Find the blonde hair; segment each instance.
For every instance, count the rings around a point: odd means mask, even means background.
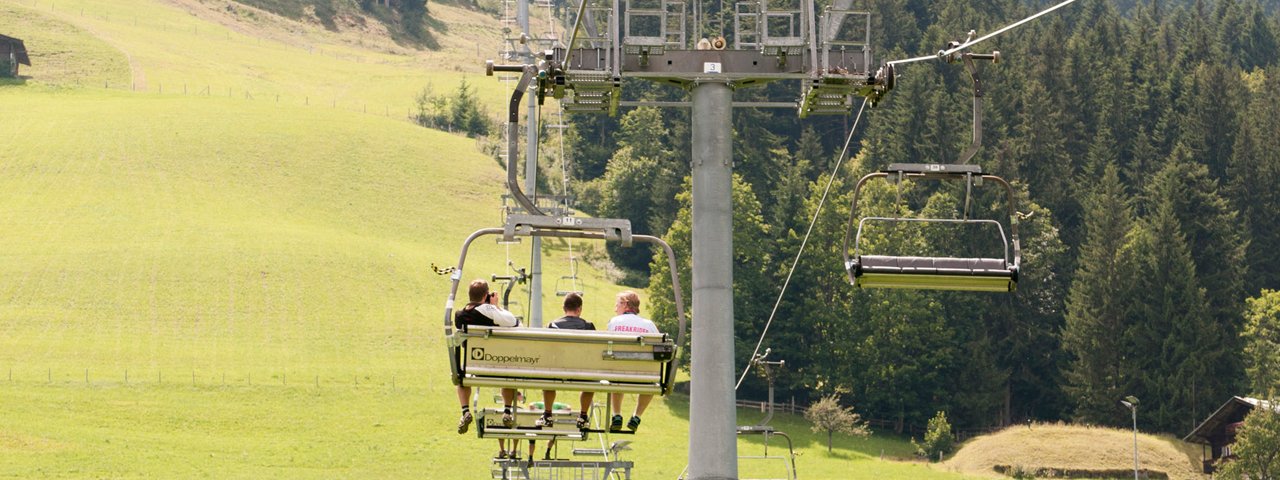
[[[638,314],[640,313],[640,300],[638,295],[633,291],[627,290],[617,294],[617,299],[623,301],[628,311]]]

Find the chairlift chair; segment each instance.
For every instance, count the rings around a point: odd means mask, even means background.
[[[585,292],[577,272],[578,258],[572,255],[569,260],[570,262],[570,274],[561,276],[557,279],[555,295],[561,297],[567,296],[570,293],[575,293],[581,296]]]
[[[504,228],[481,229],[471,234],[464,243],[457,267],[451,274],[451,287],[444,313],[444,331],[450,353],[452,382],[459,386],[562,390],[666,395],[671,392],[678,363],[677,346],[683,344],[687,327],[674,254],[669,245],[657,237],[631,234],[629,220],[542,216],[538,215],[510,215]],[[618,241],[628,246],[636,241],[658,245],[666,255],[671,271],[679,327],[674,334],[645,334],[599,331],[570,331],[550,329],[471,327],[455,330],[453,322],[454,306],[470,244],[485,235],[500,235],[508,239],[516,237],[555,237]]]
[[[889,288],[1005,292],[1015,291],[1018,279],[1021,258],[1018,232],[1018,221],[1012,189],[1005,180],[997,176],[984,174],[980,166],[963,164],[892,164],[887,169],[863,176],[855,187],[851,212],[844,239],[844,264],[851,284],[859,288]],[[868,255],[862,253],[862,232],[867,221],[992,225],[998,230],[1003,246],[1004,258],[974,258]],[[860,191],[863,185],[871,179],[882,179],[899,183],[906,180],[949,180],[965,182],[964,218],[941,218],[861,217],[854,228]],[[1007,194],[1010,236],[1006,237],[1002,223],[993,219],[969,219],[972,188],[988,181],[993,182],[1003,188]]]

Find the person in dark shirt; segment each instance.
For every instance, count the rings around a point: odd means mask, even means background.
[[[490,291],[486,281],[478,279],[471,282],[468,292],[470,303],[455,313],[455,327],[460,331],[465,331],[467,326],[518,327],[520,322],[512,313],[499,307],[496,293]],[[471,387],[459,385],[456,390],[462,413],[458,426],[458,434],[465,434],[474,419],[469,407]],[[515,389],[503,388],[501,392],[504,402],[503,425],[507,428],[514,428],[515,420],[512,408],[515,396]]]
[[[549,324],[547,328],[571,330],[595,330],[595,325],[581,317],[583,301],[579,293],[570,293],[565,296],[563,305],[564,316]],[[543,398],[544,412],[536,424],[549,427],[553,425],[552,416],[552,406],[554,405],[557,392],[553,390],[543,390]],[[579,417],[576,423],[579,429],[586,429],[589,425],[589,410],[594,397],[594,392],[582,392],[580,398],[580,405],[581,409]]]

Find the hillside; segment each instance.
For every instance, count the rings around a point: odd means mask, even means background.
[[[965,443],[953,457],[945,462],[945,467],[969,474],[993,474],[997,465],[1019,468],[1029,473],[1042,469],[1103,471],[1133,471],[1133,432],[1129,430],[1095,427],[1068,426],[1051,424],[1035,424],[1029,427],[1023,426],[1011,427],[996,433],[975,438]],[[1139,468],[1166,473],[1171,480],[1190,480],[1204,478],[1199,471],[1200,452],[1198,448],[1171,437],[1140,434],[1138,440]]]

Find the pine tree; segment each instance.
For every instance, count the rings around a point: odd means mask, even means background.
[[[1240,131],[1228,171],[1228,193],[1248,228],[1250,243],[1246,252],[1247,264],[1251,267],[1246,287],[1247,292],[1254,293],[1264,288],[1280,289],[1280,190],[1275,187],[1280,184],[1280,136],[1276,135],[1280,128],[1280,71],[1271,70],[1257,74],[1263,81],[1257,82],[1246,114],[1241,115]]]
[[[1214,328],[1206,305],[1205,292],[1199,285],[1189,245],[1170,198],[1157,195],[1150,198],[1149,213],[1135,230],[1132,254],[1135,262],[1133,290],[1130,296],[1128,337],[1132,339],[1123,351],[1128,357],[1120,359],[1126,374],[1123,392],[1143,399],[1151,426],[1160,431],[1181,431],[1191,429],[1217,400],[1218,392],[1230,391],[1225,379],[1214,378],[1210,366],[1217,362],[1228,360],[1221,331]],[[1168,192],[1167,188],[1156,185],[1155,192]]]
[[[1113,424],[1121,420],[1114,408],[1114,401],[1124,395],[1122,388],[1128,381],[1122,360],[1129,347],[1126,343],[1128,295],[1134,267],[1126,244],[1133,222],[1129,198],[1119,180],[1115,164],[1106,164],[1100,181],[1084,202],[1084,218],[1085,240],[1080,249],[1079,263],[1068,295],[1063,347],[1071,357],[1067,374],[1066,390],[1075,401],[1075,414],[1078,419],[1089,422]]]

